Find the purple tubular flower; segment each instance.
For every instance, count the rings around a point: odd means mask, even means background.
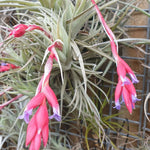
[[[1,66],[6,66],[8,64],[3,62],[2,61]]]
[[[28,110],[25,110],[23,114],[17,118],[21,119],[24,119],[27,124],[29,123],[29,116],[32,115],[32,109]]]
[[[52,114],[54,115],[49,116],[49,120],[50,119],[56,118],[54,119],[60,122],[61,120],[61,116],[57,114]]]
[[[135,75],[130,73],[129,74],[131,78],[133,84],[134,83],[139,83],[139,81]]]
[[[141,99],[139,99],[134,95],[130,96],[132,97],[132,102],[135,103],[138,101],[141,101]]]
[[[125,78],[121,78],[122,82],[122,86],[125,86],[123,85],[127,84],[125,85],[130,84],[130,82],[126,76]]]
[[[122,109],[121,108],[121,104],[120,106],[119,100],[115,103],[115,107],[112,108],[116,108],[118,110]]]
[[[56,118],[54,119],[60,122],[61,121],[61,117],[58,111],[54,108],[53,109],[53,115],[49,116],[49,120],[50,119]]]

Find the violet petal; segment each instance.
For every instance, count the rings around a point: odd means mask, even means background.
[[[126,78],[122,78],[122,86],[126,85],[124,84],[128,85],[130,84],[130,83],[129,79],[125,77]]]
[[[132,95],[132,102],[135,103],[138,101],[141,101],[141,99],[138,99],[136,96]]]
[[[120,101],[116,102],[115,103],[115,107],[112,108],[116,108],[118,110],[122,109],[121,108],[121,106],[119,102]]]
[[[60,122],[61,120],[61,116],[57,114],[52,114],[54,115],[49,116],[49,120],[50,119],[56,118],[54,119]]]
[[[139,81],[136,77],[136,76],[130,73],[129,74],[131,78],[133,84],[134,83],[139,83]]]
[[[53,115],[49,116],[49,120],[50,119],[56,118],[54,119],[60,122],[61,120],[61,118],[58,107],[57,109],[53,107]]]
[[[24,112],[21,116],[17,117],[20,119],[24,119],[27,124],[29,123],[29,116],[32,115],[32,109],[28,110],[24,111]]]
[[[8,64],[3,62],[2,61],[1,66],[6,66]]]

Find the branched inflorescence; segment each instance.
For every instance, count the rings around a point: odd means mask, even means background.
[[[59,59],[57,54],[56,49],[62,50],[62,44],[61,40],[57,40],[54,42],[51,36],[44,29],[39,26],[35,25],[31,25],[19,24],[15,26],[14,25],[14,29],[10,32],[8,38],[12,36],[15,38],[23,36],[25,33],[37,29],[35,30],[40,30],[45,33],[46,37],[47,35],[53,43],[47,48],[43,59],[43,63],[48,53],[50,53],[44,68],[44,73],[37,87],[36,93],[34,97],[29,101],[25,109],[23,114],[18,118],[20,119],[24,119],[25,121],[28,125],[27,130],[26,141],[26,145],[27,147],[30,143],[30,150],[38,150],[40,149],[41,141],[41,137],[45,148],[48,140],[49,131],[48,122],[49,124],[49,119],[53,119],[54,117],[57,121],[61,121],[61,118],[59,106],[57,98],[54,92],[51,88],[49,84],[49,80],[51,73],[53,65],[53,61],[54,59],[59,62]],[[12,64],[5,63],[1,63],[0,69],[1,72],[8,71],[8,70],[18,68],[18,67]],[[48,112],[46,103],[46,99],[47,100],[53,111],[53,115],[49,116],[48,117]],[[37,108],[36,112],[31,119],[29,118],[35,108]],[[4,43],[1,43],[1,47],[2,45]]]
[[[115,60],[116,61],[117,69],[118,79],[118,83],[116,87],[115,94],[115,108],[119,110],[120,110],[121,106],[119,100],[122,95],[122,99],[121,103],[123,103],[124,102],[130,114],[132,114],[132,109],[136,108],[135,107],[135,102],[141,100],[137,98],[137,96],[135,88],[133,85],[133,83],[137,83],[139,82],[132,70],[128,65],[118,54],[118,44],[113,33],[106,23],[97,5],[94,0],[91,0],[91,2],[96,6],[94,6],[95,8],[101,23],[106,33],[110,40],[111,49]],[[129,75],[131,79],[131,80],[126,76],[126,74],[130,74]],[[132,80],[132,82],[130,81]]]
[[[51,52],[50,53],[49,57],[45,65],[44,72],[44,74],[41,79],[39,83],[36,91],[36,95],[30,100],[26,107],[24,112],[22,116],[18,117],[21,119],[23,119],[27,122],[25,123],[29,123],[27,130],[26,142],[26,146],[30,144],[31,142],[30,148],[31,150],[34,148],[37,150],[40,148],[41,142],[41,136],[45,147],[47,143],[49,130],[48,125],[48,119],[53,119],[54,117],[57,121],[61,121],[59,106],[56,95],[55,94],[51,88],[50,89],[49,82],[50,74],[52,69],[53,63],[53,59],[58,60],[57,56],[54,54],[56,53],[55,49],[57,46],[56,42],[55,42],[47,49]],[[46,104],[46,99],[51,107],[52,107],[53,111],[53,116],[52,114],[49,118]],[[37,106],[38,108],[38,109],[30,121],[29,122],[29,117],[32,113],[32,110],[36,108]]]

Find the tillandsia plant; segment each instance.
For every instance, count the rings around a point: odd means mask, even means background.
[[[50,55],[45,65],[44,70],[44,74],[41,79],[37,88],[36,93],[36,94],[27,105],[23,114],[24,115],[19,116],[20,119],[24,119],[26,123],[29,123],[27,130],[26,141],[26,146],[30,143],[30,148],[31,150],[36,149],[36,150],[40,149],[41,142],[41,138],[42,136],[44,146],[46,146],[48,139],[49,128],[48,125],[48,118],[53,119],[54,117],[57,121],[61,121],[59,106],[56,96],[53,91],[50,87],[49,84],[49,80],[53,64],[53,59],[54,59],[59,62],[59,58],[56,51],[56,48],[62,49],[62,43],[59,41],[55,41],[54,43],[47,48],[46,55],[48,50],[49,53],[50,51]],[[19,24],[14,27],[14,28],[10,33],[8,37],[9,39],[9,36],[13,36],[13,38],[20,37],[24,35],[26,31],[31,31],[35,29],[43,31],[50,39],[50,35],[40,27],[36,25],[29,25]],[[46,98],[53,109],[53,113],[54,113],[52,116],[48,117],[48,113],[46,103]],[[29,120],[29,115],[31,115],[34,108],[38,107],[39,105],[39,107],[37,111],[32,118],[30,122]],[[17,68],[16,66],[11,64],[11,68],[8,69],[13,69]],[[1,70],[1,72],[6,71],[7,71],[6,68],[5,70]]]
[[[117,69],[118,79],[118,83],[116,87],[115,94],[115,108],[119,110],[120,110],[120,106],[121,108],[119,101],[121,95],[122,97],[122,103],[124,102],[127,108],[131,115],[132,113],[132,109],[136,107],[135,106],[136,101],[141,101],[137,97],[136,91],[133,85],[133,83],[137,83],[139,82],[136,77],[132,70],[128,65],[118,54],[118,44],[116,39],[113,33],[106,23],[99,9],[94,0],[91,0],[94,5],[101,23],[102,23],[104,29],[110,40],[111,49],[115,60],[116,61]],[[132,80],[132,83],[130,80],[126,75],[127,73],[129,74]]]
[[[6,87],[2,95],[6,94],[11,100],[1,105],[2,112],[6,110],[5,106],[16,100],[19,107],[16,112],[21,111],[17,114],[15,123],[9,132],[13,130],[15,125],[23,119],[28,123],[26,138],[26,146],[30,145],[31,150],[40,149],[42,139],[44,147],[51,148],[51,143],[54,140],[48,140],[49,133],[49,129],[57,123],[53,120],[48,120],[53,118],[65,125],[66,120],[75,120],[79,119],[83,120],[85,128],[87,123],[91,123],[90,128],[97,134],[102,146],[104,141],[109,142],[109,137],[105,134],[105,130],[109,125],[103,122],[99,110],[96,106],[95,99],[100,104],[104,102],[99,98],[102,93],[109,102],[107,95],[99,85],[103,81],[108,83],[115,84],[105,77],[105,76],[114,61],[117,65],[118,81],[115,93],[115,108],[120,109],[119,99],[121,95],[130,113],[132,113],[132,108],[134,108],[137,97],[133,82],[138,82],[136,76],[127,64],[118,54],[118,42],[113,33],[106,22],[110,19],[109,17],[113,15],[111,11],[106,11],[105,20],[99,10],[105,11],[108,6],[115,5],[118,0],[114,0],[109,2],[97,1],[100,7],[98,7],[94,0],[77,0],[73,2],[70,0],[40,0],[35,2],[2,0],[0,6],[4,7],[6,6],[15,9],[14,15],[12,17],[16,25],[13,27],[5,24],[1,27],[5,34],[1,41],[1,59],[1,67],[12,64],[16,67],[10,65],[9,69],[2,71],[0,82]],[[116,12],[121,16],[125,16],[129,6],[124,5],[121,10]],[[114,23],[113,30],[117,30],[116,26],[122,21],[114,22],[118,19],[114,17],[111,21]],[[105,69],[101,69],[102,67],[106,60],[108,61],[108,65],[106,65]],[[126,76],[127,72],[131,76],[132,82]],[[19,144],[16,149],[22,149],[23,145]],[[16,106],[14,103],[8,108],[12,109]],[[119,30],[120,35],[124,35],[123,31]],[[107,34],[109,38],[109,42],[105,42],[107,39]],[[111,56],[111,49],[113,54],[114,60]],[[92,45],[96,43],[97,48]],[[133,5],[135,1],[130,1]],[[34,114],[30,120],[30,115]],[[98,23],[100,19],[101,25]],[[1,123],[5,123],[4,119]],[[49,58],[47,55],[50,53]],[[104,28],[105,34],[102,28]]]

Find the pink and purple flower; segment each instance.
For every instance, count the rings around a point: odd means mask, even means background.
[[[0,72],[3,72],[8,71],[12,69],[15,69],[20,68],[20,67],[13,64],[7,63],[3,63],[3,61],[0,65]]]
[[[120,78],[119,80],[115,90],[115,108],[119,110],[120,110],[121,106],[119,100],[121,96],[122,98],[121,104],[122,103],[124,102],[127,108],[131,115],[132,113],[132,109],[136,108],[135,107],[135,103],[138,101],[139,101],[141,100],[137,98],[137,96],[135,88],[129,78],[126,77],[128,81],[128,84],[123,84],[122,80]]]
[[[39,150],[40,149],[41,141],[41,137],[43,140],[44,146],[46,146],[48,138],[49,131],[48,124],[48,119],[56,119],[57,121],[61,121],[61,117],[59,108],[59,104],[56,96],[54,92],[50,87],[49,84],[49,80],[53,64],[53,60],[54,58],[57,62],[59,59],[55,49],[55,46],[61,48],[60,45],[56,44],[55,43],[47,49],[50,54],[50,55],[45,65],[44,69],[44,73],[38,85],[35,96],[31,99],[27,105],[23,114],[18,118],[23,119],[24,119],[26,123],[30,123],[28,125],[27,131],[26,142],[26,146],[30,144],[30,150],[37,149],[35,150]],[[53,110],[53,114],[52,115],[48,117],[48,113],[46,105],[46,99]],[[38,107],[38,109],[30,121],[29,116],[32,115],[32,110],[36,108]],[[31,129],[34,128],[33,130]]]
[[[16,38],[16,37],[20,37],[24,35],[27,31],[38,30],[39,30],[45,33],[46,36],[51,39],[52,42],[53,40],[50,34],[47,32],[41,27],[37,25],[31,25],[19,24],[14,26],[13,31],[12,29],[9,35],[10,36],[8,37],[13,36]]]
[[[26,146],[28,146],[30,143],[30,147],[29,150],[34,150],[32,149],[39,150],[40,148],[41,142],[41,138],[43,139],[43,143],[45,148],[48,140],[49,130],[48,124],[49,120],[48,117],[48,113],[45,100],[44,100],[42,104],[40,106],[35,114],[30,121],[27,128],[26,142]]]
[[[119,110],[120,110],[121,106],[119,100],[122,95],[122,103],[124,102],[127,108],[131,115],[132,113],[132,109],[135,108],[135,102],[141,100],[137,98],[137,96],[136,91],[133,85],[133,83],[137,83],[139,82],[132,70],[128,65],[118,54],[118,44],[116,38],[115,40],[115,36],[109,27],[106,23],[95,1],[93,0],[90,1],[93,3],[97,13],[100,21],[106,33],[110,40],[111,49],[116,62],[117,68],[118,79],[118,83],[116,87],[115,94],[115,108]],[[125,75],[129,74],[130,77],[132,81],[131,83],[130,79]]]

